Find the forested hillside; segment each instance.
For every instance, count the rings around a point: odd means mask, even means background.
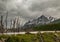
[[[60,30],[60,23],[52,23],[54,24],[50,23],[52,24],[40,25],[33,27],[33,30],[38,31],[38,30],[43,31],[47,31],[45,30],[49,31],[56,30]]]

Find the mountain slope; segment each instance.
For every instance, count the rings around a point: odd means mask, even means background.
[[[60,19],[58,19],[52,22],[53,23],[60,23]]]
[[[30,27],[30,28],[34,26],[39,25],[48,24],[49,22],[49,21],[48,17],[47,17],[43,15],[42,15],[36,19],[31,20],[25,23],[24,27]]]

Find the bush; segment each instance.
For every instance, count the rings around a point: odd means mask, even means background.
[[[12,37],[8,37],[6,41],[5,39],[5,42],[15,42],[15,41]]]

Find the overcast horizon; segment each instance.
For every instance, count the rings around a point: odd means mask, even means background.
[[[56,18],[60,18],[60,0],[0,0],[0,16],[2,13],[5,17],[7,10],[8,12],[8,20],[12,19],[19,16],[20,18],[21,24],[23,24],[27,21],[31,19],[33,19],[40,16],[40,15],[51,16]]]

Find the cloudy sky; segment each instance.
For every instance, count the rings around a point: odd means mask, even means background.
[[[18,16],[20,16],[20,20],[23,21],[20,23],[24,23],[24,21],[27,21],[34,18],[38,17],[43,14],[43,15],[47,16],[51,16],[55,17],[60,18],[60,0],[0,0],[0,16],[2,13],[5,17],[7,10],[8,12],[8,20],[9,20]]]

